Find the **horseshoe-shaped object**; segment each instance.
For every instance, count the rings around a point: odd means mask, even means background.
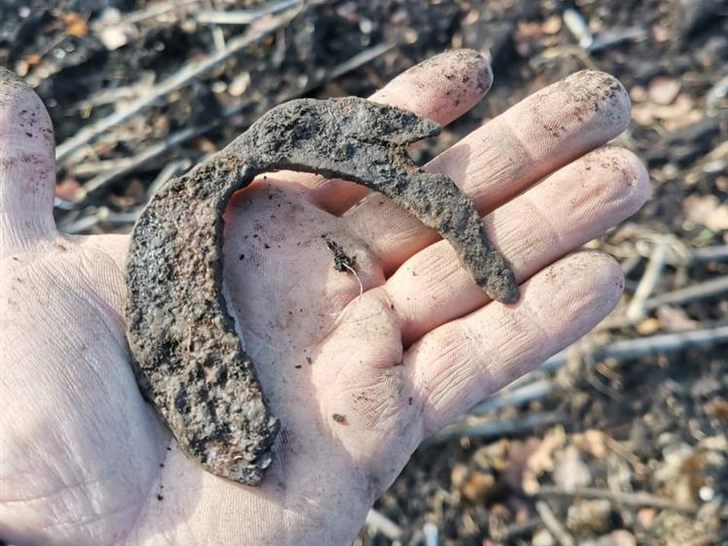
[[[482,221],[473,204],[448,177],[422,171],[408,157],[405,145],[439,133],[440,126],[404,110],[351,97],[325,100],[302,99],[285,103],[271,110],[223,150],[182,177],[171,178],[150,201],[133,229],[127,268],[128,301],[126,307],[127,337],[132,353],[137,380],[144,396],[155,405],[184,452],[212,473],[247,485],[259,485],[272,460],[272,447],[280,425],[267,406],[251,360],[243,348],[223,294],[223,213],[231,195],[251,182],[260,173],[284,169],[310,172],[359,183],[388,197],[442,235],[455,249],[466,270],[493,300],[512,303],[519,297],[514,275],[488,239]]]

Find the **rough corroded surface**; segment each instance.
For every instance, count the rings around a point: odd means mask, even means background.
[[[171,179],[153,198],[134,228],[127,271],[128,301],[126,312],[128,337],[141,390],[158,409],[185,452],[215,474],[249,485],[259,484],[272,459],[271,448],[280,424],[267,408],[252,362],[242,347],[222,292],[222,252],[223,212],[231,193],[249,184],[258,173],[282,169],[306,171],[354,181],[386,195],[450,241],[476,283],[497,301],[512,302],[519,296],[511,269],[488,241],[481,220],[471,201],[447,177],[426,173],[415,166],[405,152],[404,145],[438,133],[440,127],[409,112],[355,98],[320,100],[305,99],[286,103],[270,111],[224,150],[183,177]]]

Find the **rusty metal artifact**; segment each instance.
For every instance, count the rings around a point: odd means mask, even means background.
[[[411,160],[404,149],[407,144],[439,133],[439,126],[406,111],[356,98],[322,100],[304,99],[286,103],[270,111],[222,151],[182,176],[169,180],[152,199],[133,229],[127,270],[128,300],[126,308],[127,335],[141,392],[155,405],[184,452],[212,473],[248,485],[259,485],[272,460],[272,448],[280,421],[269,411],[251,360],[243,348],[223,294],[223,213],[231,195],[251,182],[260,173],[284,169],[305,171],[356,182],[383,194],[440,233],[451,244],[475,282],[493,299],[510,303],[519,297],[514,277],[502,256],[493,248],[486,235],[482,221],[473,204],[448,177],[422,171]]]

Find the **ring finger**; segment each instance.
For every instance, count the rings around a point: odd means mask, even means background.
[[[595,151],[561,169],[533,188],[499,208],[484,219],[490,237],[509,259],[518,281],[523,282],[538,271],[602,233],[606,229],[632,215],[646,200],[649,186],[648,175],[640,160],[630,152],[617,148],[608,148]],[[487,296],[475,285],[461,266],[451,246],[444,241],[440,241],[411,256],[386,282],[385,289],[399,317],[404,341],[407,345],[434,328],[480,307],[488,301]]]

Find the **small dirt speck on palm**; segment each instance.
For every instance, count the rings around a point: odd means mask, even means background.
[[[356,258],[345,253],[341,245],[329,237],[324,236],[325,243],[330,251],[332,252],[334,261],[334,270],[341,272],[353,272],[356,262]]]

